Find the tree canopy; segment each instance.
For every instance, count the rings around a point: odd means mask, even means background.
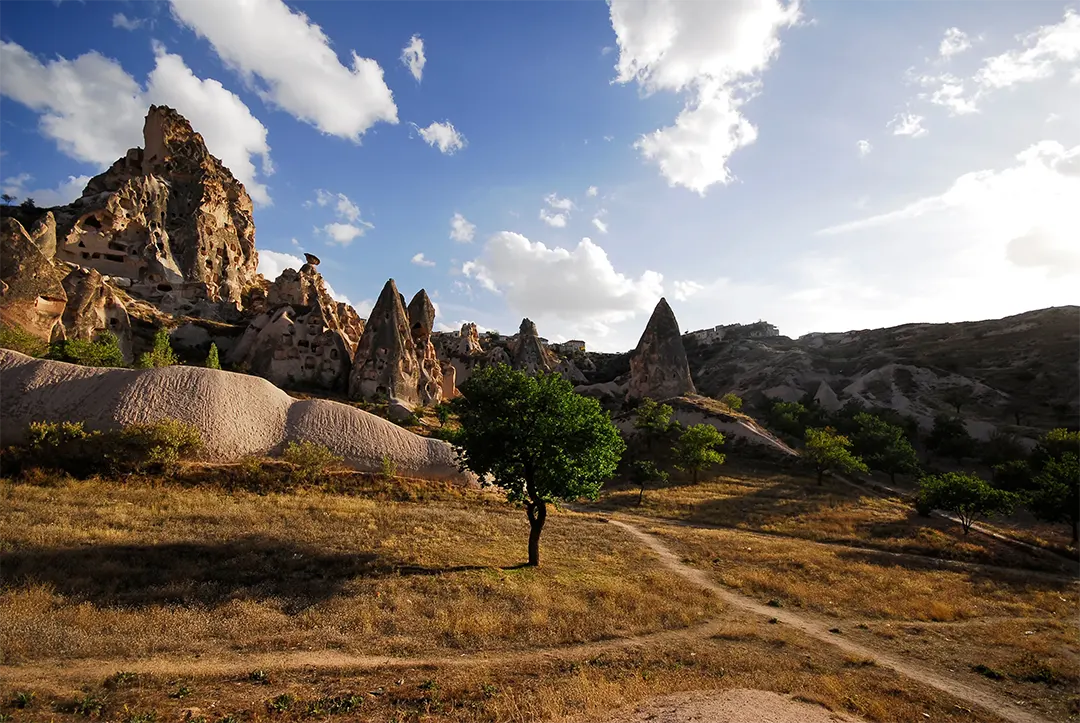
[[[136,367],[141,368],[156,368],[169,366],[177,364],[179,360],[172,348],[170,342],[170,335],[168,329],[159,328],[155,334],[152,351],[145,352],[139,357]]]
[[[1050,458],[1043,466],[1041,471],[1034,481],[1034,489],[1031,494],[1028,505],[1033,514],[1040,519],[1051,523],[1060,522],[1070,525],[1073,544],[1078,543],[1078,523],[1080,523],[1080,460],[1075,451],[1063,452],[1059,458]]]
[[[964,458],[974,456],[976,449],[975,441],[968,432],[964,422],[959,418],[946,415],[937,415],[926,441],[928,449],[944,456],[953,458],[959,462]]]
[[[674,446],[673,451],[677,468],[692,473],[693,483],[697,482],[700,471],[714,464],[722,464],[726,457],[715,449],[724,443],[724,436],[714,427],[707,424],[698,424],[686,428],[680,435]]]
[[[894,482],[896,474],[913,474],[919,471],[918,455],[900,427],[893,425],[876,415],[863,412],[855,416],[856,431],[852,438],[852,447],[854,454],[861,458],[869,467],[889,474]]]
[[[462,396],[451,402],[461,425],[453,439],[462,467],[478,475],[484,484],[494,484],[505,490],[509,501],[524,504],[530,524],[529,565],[539,565],[539,539],[546,517],[546,504],[596,496],[603,481],[612,476],[626,447],[618,431],[597,401],[574,393],[571,383],[556,374],[528,375],[504,364],[476,369],[460,389]]]
[[[804,454],[817,471],[817,482],[822,485],[824,473],[830,471],[849,473],[868,471],[867,465],[851,453],[852,442],[848,437],[839,434],[831,427],[811,428],[806,429]]]
[[[959,472],[950,472],[942,474],[924,477],[920,482],[917,494],[917,503],[928,509],[937,509],[952,513],[960,520],[964,534],[968,534],[971,526],[975,520],[1011,511],[1017,500],[1015,495],[1007,491],[995,488],[978,476]]]
[[[645,397],[635,410],[634,426],[643,436],[646,442],[646,447],[651,451],[655,442],[667,437],[675,431],[679,426],[678,422],[672,421],[673,409],[669,404],[661,404],[650,398]]]

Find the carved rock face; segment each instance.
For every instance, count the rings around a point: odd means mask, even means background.
[[[123,300],[104,280],[100,273],[93,269],[77,268],[69,273],[62,282],[67,295],[67,303],[62,319],[68,339],[92,340],[104,329],[116,335],[125,363],[133,363],[133,342],[130,318]]]
[[[517,340],[511,346],[510,354],[513,368],[523,370],[531,374],[539,372],[550,372],[556,368],[558,361],[553,353],[546,349],[540,339],[535,323],[526,317],[521,323]]]
[[[409,304],[408,313],[410,324],[410,331],[417,356],[419,367],[418,392],[420,403],[425,405],[436,404],[444,398],[442,366],[431,341],[431,337],[435,316],[435,309],[425,290],[421,289]]]
[[[630,359],[630,380],[628,394],[630,398],[639,399],[647,397],[660,400],[696,392],[691,377],[678,323],[668,303],[662,298],[656,307],[637,346]]]
[[[131,293],[159,305],[163,310],[216,316],[240,309],[244,292],[256,283],[257,262],[251,200],[242,184],[206,148],[202,138],[181,115],[164,106],[151,106],[144,125],[144,149],[134,148],[102,174],[90,180],[80,200],[56,209],[57,257],[104,274],[132,279]]]
[[[367,321],[354,357],[348,392],[350,399],[395,398],[410,404],[419,404],[420,367],[407,313],[394,281],[390,278],[384,287]]]
[[[0,225],[0,289],[3,293],[0,308],[0,318],[7,324],[20,327],[44,341],[66,338],[62,318],[68,297],[62,283],[63,275],[18,221],[6,216]]]

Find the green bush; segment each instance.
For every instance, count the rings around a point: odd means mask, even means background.
[[[397,475],[397,465],[391,457],[387,455],[383,455],[381,463],[381,476],[386,481],[393,481]]]
[[[0,324],[0,348],[4,348],[19,352],[34,357],[42,357],[48,349],[48,344],[44,341],[17,326],[4,324]]]
[[[449,402],[444,401],[433,407],[440,424],[445,425],[450,421],[452,414],[452,408]]]
[[[172,419],[166,419],[156,423],[128,425],[119,429],[103,431],[87,431],[82,423],[62,422],[58,423],[34,422],[29,426],[24,447],[15,449],[14,459],[24,472],[30,468],[58,469],[76,477],[86,477],[98,474],[129,474],[172,473],[180,459],[197,451],[201,446],[201,435],[195,427]]]
[[[123,367],[127,366],[124,360],[117,337],[109,331],[103,331],[91,341],[76,339],[55,341],[50,344],[44,358],[53,360],[95,367]]]
[[[326,473],[329,468],[342,462],[343,458],[334,454],[326,447],[307,440],[303,440],[299,442],[288,442],[281,456],[283,460],[287,462],[293,466],[293,478],[300,483],[307,483]]]
[[[171,347],[168,329],[160,328],[155,334],[152,350],[141,355],[138,360],[137,367],[145,369],[165,367],[178,364],[178,358]]]
[[[212,343],[205,363],[206,368],[221,370],[218,348],[215,343]]]
[[[722,397],[720,401],[734,411],[740,411],[743,405],[743,399],[733,393],[729,392]]]

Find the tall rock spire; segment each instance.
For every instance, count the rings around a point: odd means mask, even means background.
[[[435,308],[425,290],[421,289],[414,297],[408,307],[408,314],[411,326],[411,334],[419,366],[418,394],[421,403],[425,405],[440,402],[443,397],[443,374],[442,367],[431,339],[435,316]]]
[[[349,397],[353,399],[370,399],[382,396],[398,399],[409,404],[421,402],[419,392],[420,369],[408,314],[393,279],[388,279],[368,319],[356,351],[349,382]]]
[[[660,299],[630,359],[631,378],[629,384],[628,396],[635,399],[648,398],[660,400],[696,392],[690,373],[679,325],[665,298]]]

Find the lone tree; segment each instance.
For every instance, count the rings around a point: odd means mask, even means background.
[[[742,407],[743,403],[743,399],[733,393],[730,392],[723,395],[720,401],[734,411],[739,411]]]
[[[461,425],[453,440],[462,467],[478,475],[483,484],[502,486],[511,502],[524,504],[530,524],[527,565],[539,566],[539,543],[547,512],[547,504],[587,497],[595,498],[603,481],[612,476],[626,447],[618,431],[596,400],[576,394],[570,382],[556,374],[540,374],[533,377],[502,364],[476,370],[460,389],[463,396],[451,401]]]
[[[724,436],[714,427],[707,424],[698,424],[686,428],[681,434],[675,444],[673,451],[678,469],[691,472],[693,483],[697,483],[700,470],[704,469],[713,464],[722,464],[726,456],[715,449],[724,443]]]
[[[653,481],[665,482],[668,478],[668,473],[658,468],[653,462],[646,460],[637,460],[632,463],[630,471],[630,476],[633,482],[639,486],[639,492],[638,507],[642,504],[644,491],[648,482]]]
[[[845,436],[839,434],[831,427],[823,428],[808,428],[806,432],[804,454],[817,471],[817,480],[819,485],[823,484],[824,472],[834,472],[851,473],[868,471],[867,465],[851,453],[852,442]]]
[[[221,369],[218,349],[216,343],[212,343],[205,363],[206,368],[215,369]]]
[[[6,193],[2,193],[4,194],[0,194],[0,198],[4,205],[10,205],[17,198],[13,195]]]
[[[1034,480],[1035,488],[1030,497],[1028,505],[1033,514],[1040,519],[1051,523],[1060,522],[1070,525],[1073,545],[1080,542],[1078,526],[1080,522],[1080,462],[1077,454],[1073,452],[1066,452],[1059,458],[1051,458],[1044,465],[1041,472]]]
[[[155,334],[152,351],[142,353],[136,363],[137,368],[159,368],[177,364],[179,360],[171,346],[169,332],[166,328],[159,328]]]
[[[918,455],[904,434],[903,429],[889,423],[877,416],[863,412],[856,415],[854,419],[857,430],[852,438],[854,453],[863,459],[869,467],[889,474],[893,483],[897,474],[913,474],[919,471]]]
[[[939,509],[953,514],[960,520],[965,536],[968,532],[976,519],[990,517],[997,514],[1006,514],[1012,510],[1017,500],[1015,495],[1007,491],[995,488],[978,476],[956,472],[950,472],[942,474],[924,477],[920,481],[915,504],[926,509]]]
[[[645,397],[635,411],[636,416],[633,427],[642,434],[649,452],[653,450],[654,443],[669,436],[679,425],[671,419],[674,410],[669,404],[659,404],[655,400]]]

